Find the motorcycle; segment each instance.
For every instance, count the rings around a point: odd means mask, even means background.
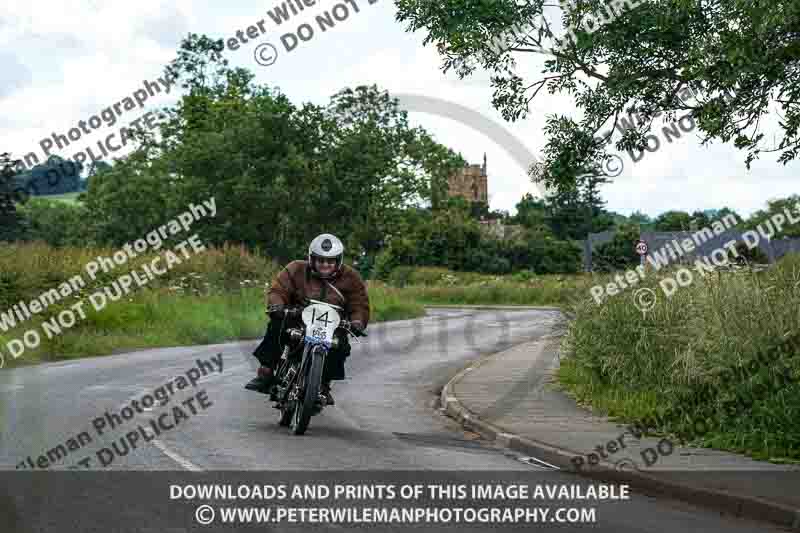
[[[290,307],[285,310],[287,316],[300,314],[305,327],[286,329],[288,340],[284,346],[276,374],[276,383],[270,392],[270,399],[277,403],[273,406],[280,410],[280,425],[288,427],[294,435],[304,435],[312,416],[322,412],[325,402],[320,395],[321,381],[326,358],[329,350],[338,347],[339,340],[334,334],[339,328],[352,337],[367,336],[362,331],[358,336],[352,331],[350,322],[339,316],[345,311],[342,307],[309,298],[307,305]]]

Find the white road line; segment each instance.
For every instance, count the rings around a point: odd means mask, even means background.
[[[204,470],[178,454],[169,448],[160,441],[155,439],[151,442],[167,456],[172,459],[185,469],[194,472],[201,472]]]
[[[534,465],[534,463],[538,463],[546,466],[551,469],[560,470],[560,468],[556,466],[550,464],[534,457],[517,457],[518,460],[527,464]]]
[[[202,469],[166,446],[164,443],[157,439],[155,439],[150,442],[167,456],[172,459],[182,467],[187,470],[195,472],[202,472]],[[145,394],[149,394],[149,390],[143,390],[143,391],[129,399],[129,403],[131,399],[139,398]],[[153,407],[149,409],[142,407],[143,411],[152,411]]]

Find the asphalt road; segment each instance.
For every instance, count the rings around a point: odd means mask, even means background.
[[[242,388],[254,373],[255,361],[250,355],[257,342],[161,349],[0,371],[0,470],[31,469],[25,458],[34,462],[60,444],[78,443],[81,431],[92,437],[48,469],[85,468],[112,470],[207,472],[225,470],[262,471],[441,471],[468,480],[479,472],[512,471],[547,477],[547,482],[589,484],[577,475],[553,471],[531,459],[489,445],[438,412],[438,392],[451,377],[482,354],[495,352],[551,332],[560,321],[557,312],[540,310],[435,309],[422,319],[371,325],[368,338],[354,344],[347,366],[348,380],[333,383],[337,405],[314,417],[305,436],[294,436],[278,425],[278,413],[263,396]],[[720,531],[780,531],[769,526],[730,518],[680,503],[636,494],[630,501],[604,504],[595,526],[565,526],[558,530],[631,532]],[[209,361],[208,374],[181,391],[176,384],[167,407],[144,411],[111,432],[107,424],[101,436],[94,421],[108,412],[120,413],[121,408],[196,368],[196,359]],[[175,426],[145,444],[140,439],[135,450],[124,449],[124,434],[163,413]],[[103,468],[96,452],[102,448],[112,449],[113,444],[127,452],[104,457],[110,463]],[[173,420],[173,407],[194,396],[192,408],[184,402],[185,419]],[[222,372],[212,368],[211,360],[221,354]]]

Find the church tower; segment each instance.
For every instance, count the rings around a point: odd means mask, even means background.
[[[484,152],[483,165],[474,164],[472,165],[466,164],[454,174],[448,178],[448,196],[453,197],[460,196],[471,202],[482,202],[488,204],[488,186],[487,163],[487,156]]]

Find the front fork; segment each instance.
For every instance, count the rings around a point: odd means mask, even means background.
[[[285,398],[286,403],[297,400],[299,395],[302,391],[300,387],[296,386],[296,381],[304,377],[312,363],[311,358],[317,345],[308,344],[304,349],[302,359],[296,364],[290,365],[286,371],[286,375],[282,379],[283,384],[278,395],[279,398]],[[281,368],[288,364],[288,355],[290,351],[289,347],[285,346],[280,360]],[[319,348],[322,349],[323,355],[322,363],[324,368],[327,352],[321,345]],[[298,375],[298,367],[304,375]]]
[[[295,365],[289,365],[288,356],[290,349],[288,345],[284,345],[283,351],[278,363],[276,375],[279,377],[280,381],[275,387],[274,396],[271,400],[281,402],[286,401],[286,391],[289,390],[292,385],[296,372]]]

